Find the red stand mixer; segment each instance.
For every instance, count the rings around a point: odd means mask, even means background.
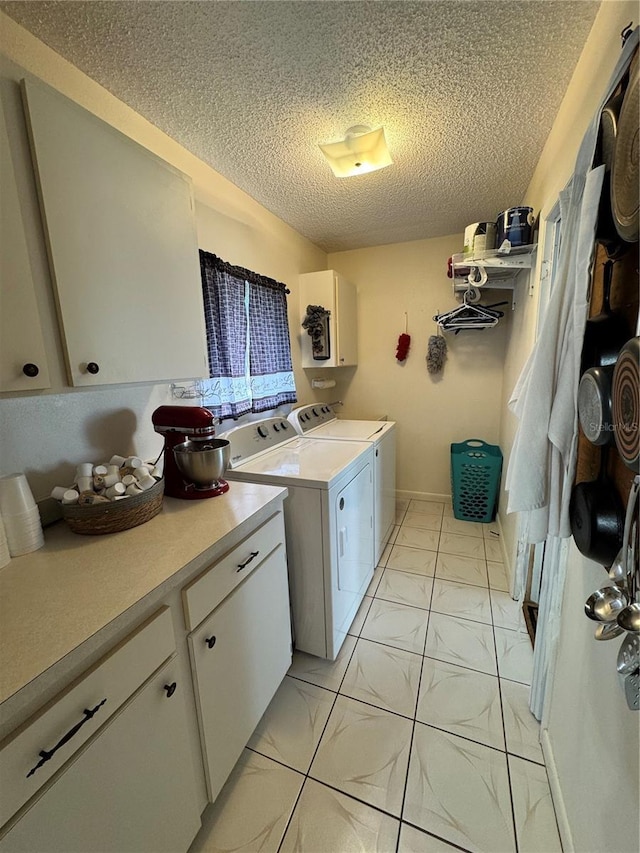
[[[229,490],[229,484],[221,478],[229,462],[230,445],[228,441],[215,438],[215,418],[209,410],[201,407],[164,405],[153,411],[152,420],[154,430],[164,437],[164,463],[165,495],[183,499],[202,499],[221,495]]]

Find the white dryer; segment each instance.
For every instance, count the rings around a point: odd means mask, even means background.
[[[328,404],[312,404],[299,407],[291,412],[288,417],[298,434],[311,438],[336,441],[364,441],[372,443],[374,450],[374,524],[375,560],[377,565],[395,523],[396,485],[396,451],[395,422],[342,419],[338,419],[332,406]]]
[[[373,509],[373,444],[364,442],[328,442],[299,437],[289,422],[280,418],[268,418],[218,433],[218,437],[230,440],[230,466],[225,475],[227,480],[273,484],[287,487],[288,495],[284,502],[284,511],[292,613],[296,649],[332,660],[337,656],[373,574],[374,566]]]

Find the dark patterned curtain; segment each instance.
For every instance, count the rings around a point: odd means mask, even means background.
[[[210,373],[207,405],[219,419],[237,418],[250,412],[262,412],[296,400],[291,360],[285,285],[240,267],[230,265],[212,254],[201,251],[200,256]]]

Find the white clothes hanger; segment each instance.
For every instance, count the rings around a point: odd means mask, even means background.
[[[468,299],[471,293],[471,288],[463,294],[463,303],[450,311],[432,317],[439,327],[445,331],[451,330],[458,331],[465,329],[478,329],[495,327],[503,315],[502,311],[496,311],[491,308],[469,302]]]

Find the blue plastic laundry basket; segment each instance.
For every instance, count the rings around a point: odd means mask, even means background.
[[[455,519],[488,523],[494,519],[496,510],[503,458],[500,448],[478,439],[470,439],[463,442],[451,444],[451,477],[454,513]]]

